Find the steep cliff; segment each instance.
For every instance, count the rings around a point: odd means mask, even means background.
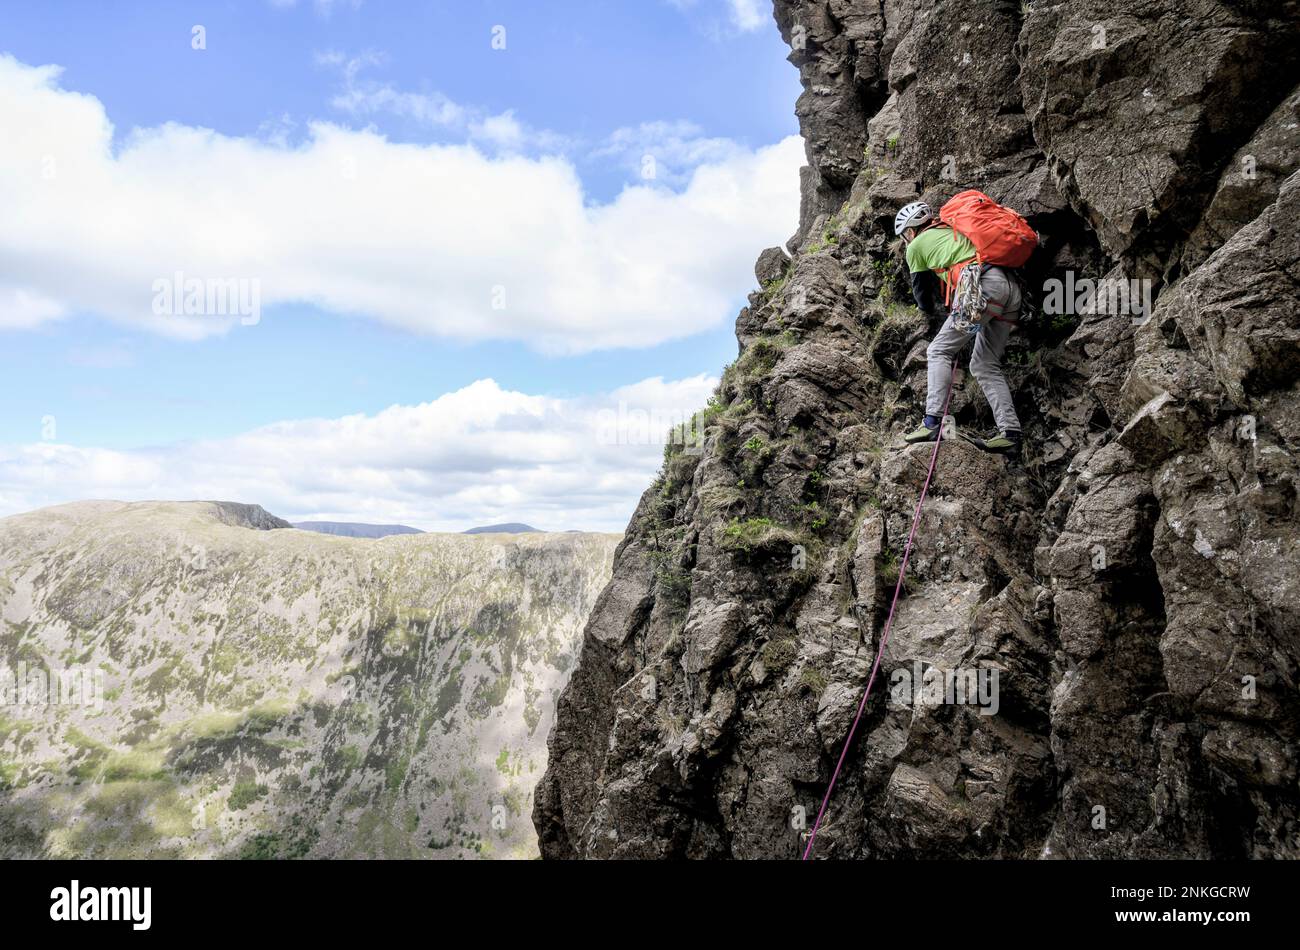
[[[86,502],[0,519],[0,857],[531,857],[538,851],[529,818],[532,788],[545,765],[545,740],[557,694],[572,669],[583,621],[608,578],[616,536],[583,534],[473,537],[428,534],[365,541],[276,528],[286,524],[254,505]]]
[[[891,230],[899,205],[976,186],[1025,214],[1046,239],[1026,277],[1049,311],[1016,331],[1005,360],[1028,445],[1019,462],[986,454],[959,440],[943,445],[878,684],[816,844],[819,857],[1300,857],[1297,735],[1300,731],[1300,541],[1296,527],[1300,437],[1300,88],[1295,87],[1300,11],[1296,1],[775,0],[775,16],[805,86],[796,108],[807,145],[801,223],[788,248],[763,251],[756,269],[760,287],[736,321],[740,353],[699,422],[703,441],[669,448],[661,476],[642,498],[586,630],[578,668],[561,697],[534,812],[544,857],[794,857],[800,853],[867,678],[931,447],[900,448],[899,435],[920,416],[928,322],[913,307]],[[997,703],[921,702],[893,692],[899,671],[997,671]],[[989,408],[969,377],[956,386],[952,410],[959,426],[990,428]],[[1129,297],[1078,292],[1049,301],[1050,288],[1120,288]]]

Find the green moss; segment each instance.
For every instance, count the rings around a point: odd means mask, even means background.
[[[787,331],[780,335],[763,335],[752,341],[735,364],[735,377],[738,382],[764,377],[774,369],[783,351],[796,342],[794,335]]]
[[[298,859],[306,857],[318,839],[319,833],[315,828],[305,824],[299,816],[294,816],[290,823],[289,829],[283,832],[260,833],[248,840],[241,848],[237,856],[242,860],[261,860]]]
[[[779,295],[786,285],[788,281],[788,274],[779,278],[775,278],[770,280],[765,283],[762,289],[764,299],[770,301]]]
[[[409,764],[410,758],[408,754],[403,754],[389,760],[385,767],[386,785],[390,792],[397,792],[401,787],[409,770]]]
[[[735,518],[722,530],[719,544],[723,549],[733,553],[751,554],[762,551],[773,552],[789,551],[796,545],[806,541],[790,528],[778,524],[766,517],[753,517],[746,519]]]
[[[760,658],[765,668],[770,672],[779,674],[789,668],[794,661],[798,651],[798,644],[796,639],[791,637],[768,641],[760,652]]]
[[[828,515],[818,501],[813,501],[804,505],[803,507],[810,517],[810,528],[814,531],[819,531],[826,527],[828,523]]]
[[[661,542],[667,544],[666,548],[649,552],[647,556],[653,567],[653,571],[656,582],[656,592],[663,597],[666,603],[673,606],[683,606],[689,602],[692,580],[690,571],[681,567],[682,553],[682,542],[671,537]]]
[[[687,448],[697,448],[702,446],[706,431],[727,408],[721,400],[719,394],[715,393],[704,408],[695,413],[690,420],[673,427],[669,432],[664,447],[664,459],[665,463],[684,453]]]
[[[166,747],[143,745],[124,753],[112,753],[105,758],[101,771],[97,779],[109,782],[127,780],[137,780],[142,781],[167,779],[168,775],[165,764]]]
[[[882,584],[887,588],[893,588],[897,586],[901,567],[901,556],[891,548],[886,548],[881,556],[878,575]],[[915,581],[910,577],[904,577],[903,592],[909,592],[914,589]]]
[[[816,694],[821,694],[826,688],[828,684],[827,678],[823,672],[814,666],[809,666],[802,671],[799,678],[800,686]]]
[[[240,659],[240,651],[231,645],[223,645],[213,651],[211,655],[211,667],[215,672],[225,675],[232,674],[237,667]]]
[[[265,784],[258,784],[251,780],[241,780],[235,784],[228,798],[227,807],[233,811],[242,810],[268,794],[269,790]]]
[[[490,681],[480,681],[475,693],[476,705],[494,708],[501,706],[504,702],[510,685],[510,675],[503,674]]]
[[[363,757],[361,751],[357,746],[349,745],[342,748],[339,752],[339,757],[340,767],[345,771],[351,771],[360,765]]]

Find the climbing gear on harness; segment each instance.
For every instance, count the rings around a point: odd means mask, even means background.
[[[910,532],[905,545],[898,571],[898,576],[891,604],[867,683],[850,730],[846,738],[810,834],[802,860],[807,860],[811,857],[816,837],[836,783],[861,720],[888,641],[904,580],[923,505],[935,471],[940,447],[945,439],[944,425],[936,429],[936,436],[928,470],[914,514]],[[945,396],[942,416],[947,418],[953,387],[954,371]]]
[[[962,267],[958,277],[952,307],[955,328],[975,334],[985,325],[987,317],[1000,322],[1017,323],[1017,319],[1007,318],[1002,304],[995,303],[988,298],[983,289],[983,277],[992,265],[973,262]],[[1015,271],[1004,271],[1010,281]]]
[[[980,277],[983,272],[983,266],[977,262],[964,267],[959,274],[954,295],[952,314],[955,328],[974,334],[979,332],[988,301],[982,290]]]
[[[906,204],[898,213],[895,220],[895,237],[901,236],[909,228],[919,228],[933,219],[933,214],[928,204],[922,200]]]

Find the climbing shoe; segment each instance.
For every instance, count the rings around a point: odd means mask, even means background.
[[[935,441],[938,437],[939,429],[938,425],[932,427],[928,426],[923,423],[920,427],[908,433],[904,437],[904,441],[908,444],[915,444]]]
[[[1017,430],[1004,430],[993,437],[983,441],[983,447],[988,451],[1003,454],[1015,454],[1019,452],[1021,445],[1021,432]]]

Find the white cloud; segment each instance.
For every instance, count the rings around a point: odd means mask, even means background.
[[[27,329],[63,316],[65,312],[64,307],[58,302],[33,291],[17,287],[4,285],[2,275],[0,275],[0,329]]]
[[[468,141],[495,154],[528,152],[532,153],[567,154],[578,148],[577,140],[550,130],[535,128],[518,119],[512,109],[494,115],[482,109],[457,103],[439,91],[414,92],[400,89],[389,83],[363,77],[368,68],[386,65],[387,55],[370,49],[353,55],[330,49],[315,55],[318,64],[335,68],[340,74],[342,88],[330,101],[331,106],[355,118],[395,117],[446,135],[460,134]]]
[[[762,28],[771,24],[772,20],[769,10],[765,10],[759,0],[727,0],[729,6],[732,24],[739,30],[749,32]]]
[[[291,520],[345,520],[405,523],[432,530],[461,530],[480,524],[522,520],[544,529],[623,530],[636,502],[660,466],[666,429],[704,405],[718,380],[701,376],[678,381],[652,378],[600,396],[563,399],[507,391],[486,379],[419,406],[394,406],[376,414],[280,422],[232,438],[126,451],[48,443],[0,447],[0,516],[88,497],[122,500],[207,499],[252,502]]]
[[[710,164],[722,164],[743,157],[747,150],[731,139],[705,137],[697,124],[687,121],[654,121],[616,130],[599,146],[590,152],[590,157],[598,159],[612,158],[634,174],[643,176],[648,161],[652,163],[655,179],[669,184],[685,184],[697,167]]]
[[[381,114],[389,114],[409,119],[419,124],[434,127],[457,128],[471,120],[471,112],[440,92],[415,93],[396,89],[393,85],[361,78],[366,68],[384,65],[388,58],[382,53],[371,49],[349,55],[336,50],[329,50],[316,54],[318,64],[337,68],[343,80],[343,89],[330,100],[333,107],[354,116],[365,117]]]
[[[331,312],[367,316],[397,328],[467,340],[521,340],[545,351],[580,352],[615,346],[648,346],[730,321],[742,294],[753,285],[752,263],[758,248],[783,241],[796,226],[802,145],[796,137],[755,151],[741,150],[698,167],[680,193],[658,186],[630,187],[608,204],[591,203],[571,163],[556,157],[488,156],[471,146],[397,144],[374,132],[313,123],[301,145],[230,136],[174,123],[132,132],[115,152],[112,126],[99,100],[59,88],[57,67],[29,67],[0,55],[0,126],[6,133],[0,160],[0,312],[7,325],[27,325],[69,311],[98,313],[121,323],[192,338],[227,330],[239,319],[153,314],[153,282],[180,272],[191,278],[258,280],[263,313],[279,304],[306,301]],[[509,135],[504,119],[493,134]]]
[[[709,25],[709,32],[723,36],[727,31],[720,26],[723,17],[732,32],[750,32],[773,25],[770,5],[767,0],[689,0],[668,0],[670,5],[682,11],[700,11]],[[715,15],[715,10],[719,7],[723,8],[722,12]]]

